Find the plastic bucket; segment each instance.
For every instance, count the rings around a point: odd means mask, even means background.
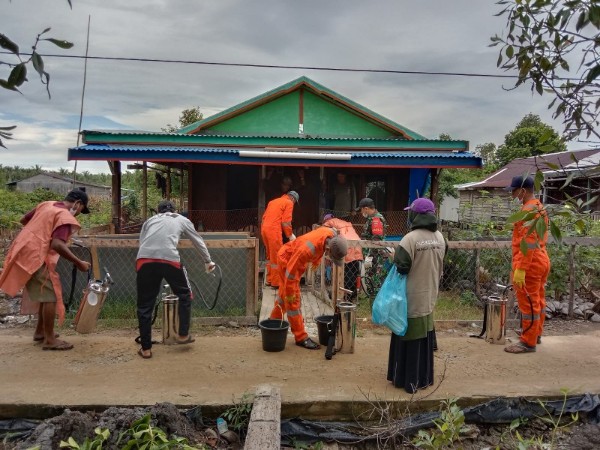
[[[327,346],[328,344],[330,334],[330,330],[333,324],[334,315],[324,315],[314,318],[317,324],[319,345]]]
[[[284,320],[274,319],[267,319],[259,322],[259,327],[261,330],[263,350],[269,352],[276,352],[283,351],[285,348],[289,326],[288,322]]]

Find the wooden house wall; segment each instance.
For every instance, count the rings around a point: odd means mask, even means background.
[[[42,174],[39,174],[26,179],[16,182],[16,190],[24,192],[32,192],[37,189],[46,189],[61,195],[65,195],[74,188],[84,187],[89,196],[94,197],[109,197],[111,192],[110,188],[107,187],[95,186],[79,182],[73,182],[68,180],[64,180]]]
[[[511,197],[507,192],[501,189],[492,189],[488,191],[474,190],[461,190],[459,201],[459,221],[467,223],[477,223],[491,221],[489,220],[498,221],[504,220],[511,215]]]

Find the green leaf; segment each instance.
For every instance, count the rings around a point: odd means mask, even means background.
[[[536,233],[540,241],[543,240],[547,230],[547,228],[544,218],[539,218],[541,219],[537,220],[536,227]]]
[[[507,218],[507,223],[514,223],[523,220],[524,218],[528,213],[527,211],[518,211]]]
[[[585,222],[581,219],[580,219],[574,223],[576,231],[580,234],[583,234],[585,230]]]
[[[544,180],[544,174],[539,170],[538,170],[535,175],[534,182],[534,186],[536,191],[539,191]]]
[[[564,183],[559,189],[560,190],[562,190],[570,184],[575,174],[576,173],[572,172],[570,173],[569,173]]]
[[[526,256],[527,254],[528,248],[527,243],[524,238],[523,238],[520,243],[520,250],[522,254]]]
[[[12,41],[5,35],[1,33],[0,34],[0,47],[1,47],[15,54],[19,54],[19,48],[17,44]]]
[[[34,69],[38,72],[38,73],[42,78],[44,71],[44,63],[42,58],[38,53],[34,51],[32,54],[32,61]]]
[[[63,49],[68,49],[72,48],[74,44],[65,40],[60,40],[52,38],[47,38],[43,40],[45,40],[50,42],[59,47]]]
[[[559,165],[557,165],[557,164],[545,161],[545,165],[549,168],[553,170],[557,170],[559,169]]]
[[[509,45],[506,49],[506,55],[509,59],[513,57],[514,53],[514,50],[513,46]]]
[[[26,77],[27,71],[25,63],[20,63],[13,68],[10,74],[8,79],[8,83],[14,86],[20,86],[26,81]]]
[[[17,91],[18,93],[18,90],[14,85],[3,79],[0,79],[0,87],[1,87],[8,90]]]
[[[586,83],[590,83],[594,80],[599,76],[600,76],[600,64],[599,64],[594,67],[588,71],[586,79]]]
[[[560,245],[562,245],[562,234],[560,229],[556,224],[554,221],[550,221],[550,231],[552,236],[556,242]]]

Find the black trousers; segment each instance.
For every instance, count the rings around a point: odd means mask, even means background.
[[[160,291],[163,278],[169,284],[174,294],[178,296],[179,336],[188,336],[191,314],[191,291],[186,272],[184,267],[177,268],[167,263],[157,262],[150,262],[142,265],[136,275],[137,295],[137,314],[142,348],[146,350],[152,348],[152,315],[157,297]]]

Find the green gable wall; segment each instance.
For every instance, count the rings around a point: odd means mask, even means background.
[[[386,137],[394,135],[389,131],[373,124],[341,107],[327,101],[307,90],[304,90],[304,133],[309,135],[320,136],[332,135],[343,136],[380,137]]]
[[[258,107],[243,113],[209,128],[212,131],[219,131],[249,134],[298,134],[299,104],[299,92],[295,91],[290,93]]]

